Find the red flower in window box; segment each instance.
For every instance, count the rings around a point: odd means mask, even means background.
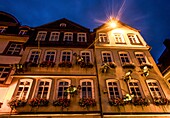
[[[28,100],[21,100],[15,99],[11,99],[8,103],[9,107],[10,106],[12,110],[18,107],[22,107],[26,105],[27,101]]]
[[[55,63],[51,61],[43,61],[40,65],[40,67],[54,67],[55,65]]]
[[[71,103],[70,99],[64,98],[58,98],[57,100],[53,101],[53,106],[61,106],[62,111],[64,108],[68,108],[70,105],[70,101]]]
[[[49,100],[48,100],[45,98],[34,98],[29,101],[29,105],[33,107],[40,106],[48,106]]]
[[[66,67],[71,68],[72,67],[72,63],[68,61],[63,61],[59,63],[58,66],[61,67]]]
[[[124,99],[118,98],[111,98],[109,101],[110,106],[123,106],[127,104],[128,103],[123,100]]]
[[[170,100],[169,100],[166,98],[154,98],[153,100],[155,105],[159,106],[160,105],[166,105],[170,104]]]
[[[95,99],[89,98],[83,98],[79,100],[79,104],[80,106],[85,108],[88,109],[89,107],[93,107],[96,106],[96,102]]]
[[[133,98],[132,99],[132,104],[136,105],[135,106],[139,105],[143,106],[141,105],[148,106],[149,104],[149,100],[145,98],[140,98],[142,97],[139,98],[135,97]]]
[[[81,62],[80,65],[81,68],[93,68],[93,64],[89,62],[85,63],[86,62]]]

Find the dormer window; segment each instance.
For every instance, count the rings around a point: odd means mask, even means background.
[[[59,41],[60,32],[51,32],[50,38],[49,41]]]
[[[66,32],[64,33],[64,37],[63,41],[73,41],[73,33],[71,32]]]
[[[66,24],[64,23],[60,23],[60,27],[66,27]]]
[[[127,35],[129,39],[131,44],[141,44],[141,43],[138,38],[137,35],[133,34],[134,33],[131,33],[127,34]]]
[[[117,44],[125,44],[126,43],[122,34],[118,33],[114,33],[114,37],[116,45]]]
[[[36,40],[41,41],[45,41],[46,36],[47,32],[45,31],[39,31],[37,35]]]
[[[80,42],[87,42],[86,33],[78,33],[77,41]]]
[[[109,43],[108,38],[106,33],[99,33],[99,42],[102,43],[108,43],[108,41]]]
[[[20,30],[19,35],[26,35],[28,31],[29,30]]]
[[[7,27],[3,27],[5,26],[1,27],[0,28],[0,33],[4,33],[5,32]]]

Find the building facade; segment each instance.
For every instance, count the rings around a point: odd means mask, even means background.
[[[20,62],[23,51],[23,44],[28,40],[29,36],[28,36],[30,28],[27,26],[21,26],[21,25],[17,19],[13,16],[12,15],[1,11],[0,14],[0,93],[1,93],[0,97],[0,101],[1,105],[0,106],[5,107],[6,102],[6,98],[8,95],[9,99],[11,97],[11,93],[8,92],[8,89],[11,84],[12,78],[12,76],[15,72],[15,64],[17,64]],[[10,94],[7,94],[8,93]]]
[[[73,117],[82,118],[87,117],[91,118],[118,117],[157,117],[168,117],[170,109],[169,106],[169,96],[170,92],[157,66],[150,53],[150,48],[140,34],[139,30],[133,28],[115,19],[111,19],[101,26],[97,28],[91,33],[89,29],[64,18],[59,20],[43,25],[31,29],[31,32],[28,39],[23,47],[24,50],[18,61],[14,63],[5,61],[8,65],[15,64],[17,66],[12,66],[13,72],[8,76],[12,78],[5,92],[2,88],[1,90],[5,93],[0,110],[3,117],[25,117],[60,118]]]

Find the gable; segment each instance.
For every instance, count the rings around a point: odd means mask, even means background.
[[[36,27],[37,28],[42,28],[45,29],[43,28],[47,29],[45,28],[49,29],[64,30],[80,31],[91,31],[89,29],[82,26],[67,19],[63,18],[64,19],[57,20],[53,22],[46,24]]]

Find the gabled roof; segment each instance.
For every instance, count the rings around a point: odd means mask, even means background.
[[[119,27],[122,26],[126,27],[132,30],[137,31],[139,32],[140,30],[134,28],[122,22],[121,21],[114,18],[109,19],[108,21],[105,21],[107,22],[98,27],[93,30],[95,31],[104,27],[108,27],[106,26],[110,23],[109,22],[113,21],[116,22],[117,25],[118,23]]]
[[[34,28],[41,28],[56,29],[64,29],[79,30],[83,30],[87,31],[91,30],[87,28],[80,25],[69,20],[65,18],[64,18],[57,20],[53,22],[48,23]],[[62,23],[65,23],[66,25],[66,27],[60,27],[61,22]]]

